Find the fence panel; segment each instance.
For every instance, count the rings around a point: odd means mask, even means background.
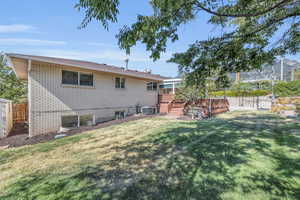
[[[248,109],[252,110],[261,109],[271,109],[271,107],[272,101],[270,97],[266,96],[261,96],[259,97],[227,97],[228,101],[229,101],[230,107],[231,110],[240,109]]]

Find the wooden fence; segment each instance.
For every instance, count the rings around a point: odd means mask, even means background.
[[[201,99],[197,102],[197,106],[202,107],[202,108],[204,111],[205,115],[207,115],[208,116],[210,112],[213,115],[223,113],[229,111],[229,103],[227,99]]]
[[[215,115],[229,111],[229,103],[227,99],[217,99],[213,98],[215,99],[199,99],[197,103],[196,101],[196,110],[200,110],[203,111],[205,116]],[[190,104],[186,104],[186,108],[188,109],[189,108],[188,105]],[[190,112],[190,110],[186,110],[186,112]]]
[[[28,104],[26,103],[22,103],[24,104],[13,104],[13,122],[16,123],[24,123],[28,121]]]

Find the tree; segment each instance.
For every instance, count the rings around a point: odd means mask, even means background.
[[[189,47],[186,52],[178,53],[174,54],[170,61],[178,64],[180,71],[185,72],[189,84],[204,84],[205,80],[212,76],[216,76],[219,82],[225,81],[225,74],[232,72],[248,71],[256,69],[260,69],[263,64],[272,63],[277,55],[295,54],[299,52],[300,44],[300,0],[239,0],[229,1],[207,0],[148,0],[153,9],[153,14],[148,16],[138,15],[135,23],[130,26],[124,26],[117,36],[120,48],[125,49],[128,54],[131,48],[138,42],[144,43],[147,50],[151,52],[151,58],[155,60],[159,59],[162,52],[166,51],[168,41],[174,42],[179,39],[178,28],[182,25],[196,18],[201,18],[203,13],[207,13],[211,16],[208,22],[222,28],[222,33],[218,35],[202,41],[197,41]],[[120,0],[80,0],[76,6],[80,10],[85,10],[85,17],[81,26],[83,28],[87,26],[92,19],[99,20],[106,29],[110,22],[115,23],[119,12]]]
[[[195,109],[197,101],[201,98],[205,97],[206,93],[205,90],[206,89],[202,87],[202,88],[196,85],[188,85],[184,80],[183,82],[179,88],[177,89],[175,98],[178,99],[183,100],[183,101],[188,103],[188,106],[191,110],[192,115],[192,119],[194,119]]]
[[[0,55],[0,98],[11,100],[14,102],[20,102],[25,100],[26,99],[27,91],[27,86],[25,82],[19,80],[16,76],[12,69],[8,66],[7,65],[7,60],[6,60],[4,55]]]

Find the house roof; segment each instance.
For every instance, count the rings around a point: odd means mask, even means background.
[[[28,60],[48,63],[68,66],[75,67],[97,71],[110,73],[129,76],[139,78],[160,81],[162,81],[168,78],[161,76],[157,74],[153,74],[145,72],[141,72],[136,70],[132,70],[114,66],[105,64],[101,64],[94,62],[85,61],[69,59],[62,58],[48,57],[43,56],[27,55],[22,54],[8,53],[9,54],[5,54],[10,58],[10,60],[14,58]],[[14,69],[18,77],[22,78],[21,75],[24,77],[25,69],[15,69],[19,66],[14,66],[13,62],[12,64]]]
[[[0,98],[0,102],[5,103],[9,103],[13,101],[9,100]]]

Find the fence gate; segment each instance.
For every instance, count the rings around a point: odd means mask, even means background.
[[[272,101],[270,97],[266,96],[262,96],[258,97],[227,97],[228,101],[229,101],[230,107],[231,110],[238,109],[254,109],[252,110],[261,109],[267,109],[267,110],[271,109]]]
[[[28,104],[26,103],[22,103],[24,104],[13,104],[13,122],[16,123],[24,123],[28,121]]]

